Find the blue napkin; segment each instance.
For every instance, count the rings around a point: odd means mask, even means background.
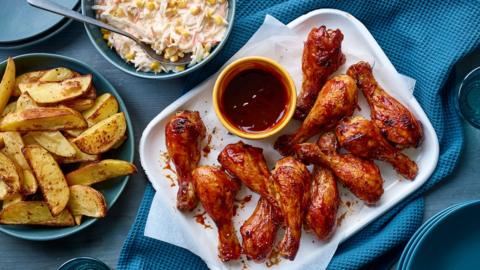
[[[286,23],[310,11],[321,8],[334,8],[347,11],[364,23],[371,32],[399,72],[418,80],[414,94],[427,114],[435,129],[440,142],[440,156],[437,168],[427,183],[418,191],[340,246],[329,266],[330,269],[356,269],[372,262],[376,258],[405,243],[419,226],[422,221],[424,202],[420,195],[450,174],[456,165],[463,146],[463,136],[461,122],[455,111],[454,94],[445,84],[448,76],[454,64],[480,44],[480,4],[477,0],[457,1],[434,0],[428,1],[398,1],[392,0],[350,1],[296,0],[254,0],[250,1],[237,1],[237,12],[232,34],[224,48],[216,58],[204,68],[190,77],[189,85],[193,86],[213,73],[243,45],[262,23],[266,14],[270,14]],[[154,193],[153,187],[148,185],[136,219],[123,246],[118,264],[118,269],[207,269],[206,265],[196,256],[184,249],[143,236],[145,224]]]

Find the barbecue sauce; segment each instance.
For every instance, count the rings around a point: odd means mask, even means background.
[[[288,109],[289,95],[285,84],[277,73],[259,68],[254,68],[241,71],[237,74],[228,82],[221,99],[220,105],[226,119],[235,127],[245,132],[252,133],[262,132],[272,128],[281,121],[286,114]]]

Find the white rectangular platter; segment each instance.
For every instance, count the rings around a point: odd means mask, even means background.
[[[312,28],[325,25],[329,28],[339,28],[344,34],[342,49],[346,56],[346,62],[336,74],[345,73],[349,66],[361,60],[368,61],[374,68],[374,74],[384,89],[408,107],[423,124],[425,139],[418,149],[409,149],[405,152],[419,165],[419,174],[413,182],[401,178],[387,163],[377,162],[383,176],[385,192],[376,206],[367,206],[339,185],[342,201],[338,214],[339,225],[332,239],[327,243],[319,242],[313,234],[303,233],[299,251],[294,261],[283,261],[269,269],[307,269],[315,265],[315,269],[323,268],[318,263],[329,261],[338,244],[344,241],[405,198],[420,187],[430,176],[436,167],[439,151],[438,140],[431,124],[426,115],[411,93],[414,83],[398,73],[392,64],[364,25],[351,15],[342,11],[329,9],[321,9],[306,14],[289,23],[287,31],[278,31],[279,21],[263,28],[263,33],[258,33],[230,61],[247,55],[260,55],[272,58],[284,66],[293,77],[298,91],[301,84],[301,55],[303,48],[303,42]],[[146,235],[187,248],[201,257],[211,269],[241,269],[247,263],[249,269],[267,269],[266,263],[258,264],[252,262],[221,263],[217,257],[217,232],[213,222],[206,216],[206,222],[214,229],[206,229],[195,221],[194,215],[204,211],[200,206],[192,213],[182,213],[175,209],[177,186],[172,186],[176,175],[165,168],[164,152],[166,153],[164,130],[166,122],[177,111],[186,109],[199,111],[211,137],[211,152],[200,160],[202,165],[218,165],[217,158],[219,152],[228,144],[241,140],[249,144],[263,148],[268,165],[271,169],[280,156],[272,147],[276,137],[258,141],[251,141],[239,138],[228,133],[215,116],[211,102],[212,89],[217,73],[204,82],[170,105],[151,121],[143,133],[140,143],[140,155],[142,166],[157,192],[147,224]],[[248,194],[253,194],[252,200],[243,207],[239,207],[234,221],[240,241],[239,229],[241,225],[252,213],[257,201],[257,195],[243,187],[236,198],[242,198]],[[355,112],[369,118],[369,108],[363,96],[359,93],[359,105],[362,110]],[[299,122],[293,120],[280,134],[291,133],[299,126]],[[150,227],[149,222],[156,225]],[[162,209],[152,209],[158,206]]]

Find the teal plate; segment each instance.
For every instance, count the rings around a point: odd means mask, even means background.
[[[65,17],[38,9],[29,5],[26,0],[1,0],[0,17],[0,43],[22,42],[27,39],[33,38],[44,33],[61,22]],[[56,0],[56,2],[67,8],[72,9],[75,7],[79,0]]]
[[[414,246],[410,257],[405,264],[405,269],[435,269],[439,270],[446,269],[480,269],[480,258],[479,254],[480,246],[480,201],[476,201],[464,204],[443,216],[437,221],[419,238],[418,243]]]
[[[406,245],[402,253],[397,265],[397,269],[400,270],[406,269],[405,264],[410,257],[413,249],[416,245],[418,241],[425,233],[430,228],[439,220],[444,216],[448,214],[459,207],[466,203],[460,203],[451,206],[439,212],[433,216],[422,225],[414,234],[410,239]]]
[[[14,57],[17,75],[30,71],[59,67],[66,67],[83,74],[93,74],[93,82],[99,95],[105,93],[110,93],[115,96],[118,101],[121,111],[125,113],[128,131],[128,138],[121,148],[111,151],[101,157],[120,159],[133,162],[134,156],[134,136],[132,124],[125,104],[113,86],[98,72],[89,66],[82,62],[68,57],[52,54],[37,53],[33,54],[27,54]],[[19,238],[38,241],[52,240],[62,238],[80,231],[93,224],[98,219],[84,217],[83,221],[80,226],[62,228],[35,226],[13,225],[0,225],[0,231]],[[129,176],[112,179],[92,186],[101,192],[105,197],[109,210],[119,197],[127,184]],[[0,63],[0,74],[3,74],[6,66],[6,60]],[[106,219],[110,218],[107,213]]]
[[[188,67],[183,71],[179,72],[159,73],[137,71],[133,65],[126,62],[117,54],[115,50],[108,47],[107,44],[103,38],[99,27],[85,24],[86,31],[91,41],[95,47],[106,60],[119,69],[127,73],[138,77],[150,79],[158,79],[163,80],[176,78],[184,76],[198,69],[215,57],[227,41],[233,26],[236,6],[236,0],[229,0],[229,10],[227,19],[228,23],[228,27],[224,38],[218,45],[214,47],[210,55],[200,62],[195,65]],[[95,18],[95,12],[91,7],[96,0],[82,0],[81,3],[82,13],[87,16]]]

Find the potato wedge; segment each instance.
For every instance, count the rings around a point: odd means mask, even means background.
[[[129,137],[125,135],[113,145],[111,149],[116,149],[120,148],[123,144],[128,138]]]
[[[77,226],[80,225],[82,221],[82,217],[84,216],[81,215],[75,215],[74,218],[75,223]]]
[[[2,79],[0,83],[0,112],[4,112],[3,111],[9,100],[15,87],[15,64],[12,58],[8,58],[7,63]]]
[[[22,152],[22,148],[24,147],[24,143],[22,138],[19,132],[4,132],[0,134],[4,140],[5,146],[3,150],[6,155],[22,169],[30,169],[29,165],[24,156]]]
[[[24,195],[28,195],[35,194],[38,188],[37,180],[36,179],[32,171],[30,170],[23,170],[23,182],[21,192]]]
[[[98,97],[95,101],[94,106],[90,109],[82,113],[89,126],[89,127],[117,113],[119,108],[118,103],[116,99],[113,95],[107,93]]]
[[[75,148],[72,145],[63,135],[60,131],[46,131],[40,132],[30,132],[31,135],[38,144],[50,152],[61,157],[71,157],[75,156],[76,152]]]
[[[0,212],[0,224],[17,224],[34,225],[57,226],[74,226],[75,224],[72,214],[66,209],[60,212],[57,216],[53,216],[49,210],[47,203],[40,201],[23,201],[15,203],[9,205]]]
[[[82,97],[83,98],[95,100],[97,98],[97,94],[96,89],[93,84],[92,84],[90,88],[87,91]]]
[[[1,136],[1,132],[0,134],[0,149],[4,148],[4,146],[5,146],[3,137]]]
[[[20,193],[16,193],[11,196],[4,199],[3,202],[2,208],[5,208],[12,204],[22,201],[23,201],[23,197]]]
[[[91,99],[81,98],[77,98],[75,99],[63,102],[62,101],[62,105],[66,106],[75,110],[81,112],[88,110],[94,106],[95,102],[95,100]]]
[[[25,146],[26,145],[38,145],[38,144],[34,138],[29,134],[31,133],[29,133],[25,134],[22,138]]]
[[[17,97],[21,95],[22,93],[19,87],[20,83],[31,83],[36,82],[42,77],[45,72],[48,72],[45,70],[40,70],[38,71],[29,72],[19,75],[16,79],[15,84],[15,88],[12,94],[12,95]]]
[[[19,87],[22,92],[28,92],[34,101],[40,104],[53,104],[64,101],[69,100],[76,98],[85,94],[90,87],[92,82],[92,76],[90,74],[76,77],[59,82],[52,82],[42,83],[38,82],[30,83],[23,83],[19,84]]]
[[[93,155],[82,152],[74,143],[70,143],[75,150],[75,155],[71,157],[57,157],[57,161],[60,163],[65,164],[83,162],[99,161],[100,159],[100,155]],[[70,142],[73,140],[69,140]]]
[[[17,167],[15,165],[4,153],[0,152],[0,182],[3,182],[4,184],[2,188],[3,189],[0,193],[0,199],[7,197],[5,196],[10,196],[20,191],[20,178],[17,171]]]
[[[53,216],[55,216],[61,213],[67,205],[69,198],[69,189],[65,178],[57,163],[51,154],[46,150],[39,146],[33,145],[24,147],[23,152],[33,171],[44,198]]]
[[[40,77],[38,81],[41,82],[58,82],[72,78],[76,75],[74,73],[72,70],[62,67],[57,68],[51,69],[47,71]]]
[[[16,111],[22,111],[28,109],[34,108],[38,108],[39,107],[37,103],[32,99],[28,93],[22,93],[18,99],[17,100],[17,104]]]
[[[132,174],[137,171],[136,166],[126,161],[120,160],[106,159],[101,161],[92,163],[82,167],[67,174],[66,177],[67,181],[70,186],[75,185],[89,185],[104,181],[105,180],[116,177]]]
[[[75,143],[79,149],[86,153],[91,154],[98,154],[106,152],[125,135],[126,129],[126,123],[125,116],[123,112],[113,115],[101,121],[89,128],[73,140],[73,143]]]
[[[79,112],[63,106],[58,107],[45,107],[33,108],[8,114],[7,116],[0,121],[0,131],[52,131],[66,129],[82,129],[87,127],[87,124],[83,117]]]
[[[7,115],[7,114],[15,111],[17,106],[17,102],[15,101],[13,101],[6,105],[6,106],[1,114],[1,117],[3,117]]]
[[[102,193],[88,186],[80,185],[75,185],[70,187],[70,198],[68,204],[69,209],[73,215],[82,215],[99,218],[105,216],[107,211],[107,207],[105,199]]]

